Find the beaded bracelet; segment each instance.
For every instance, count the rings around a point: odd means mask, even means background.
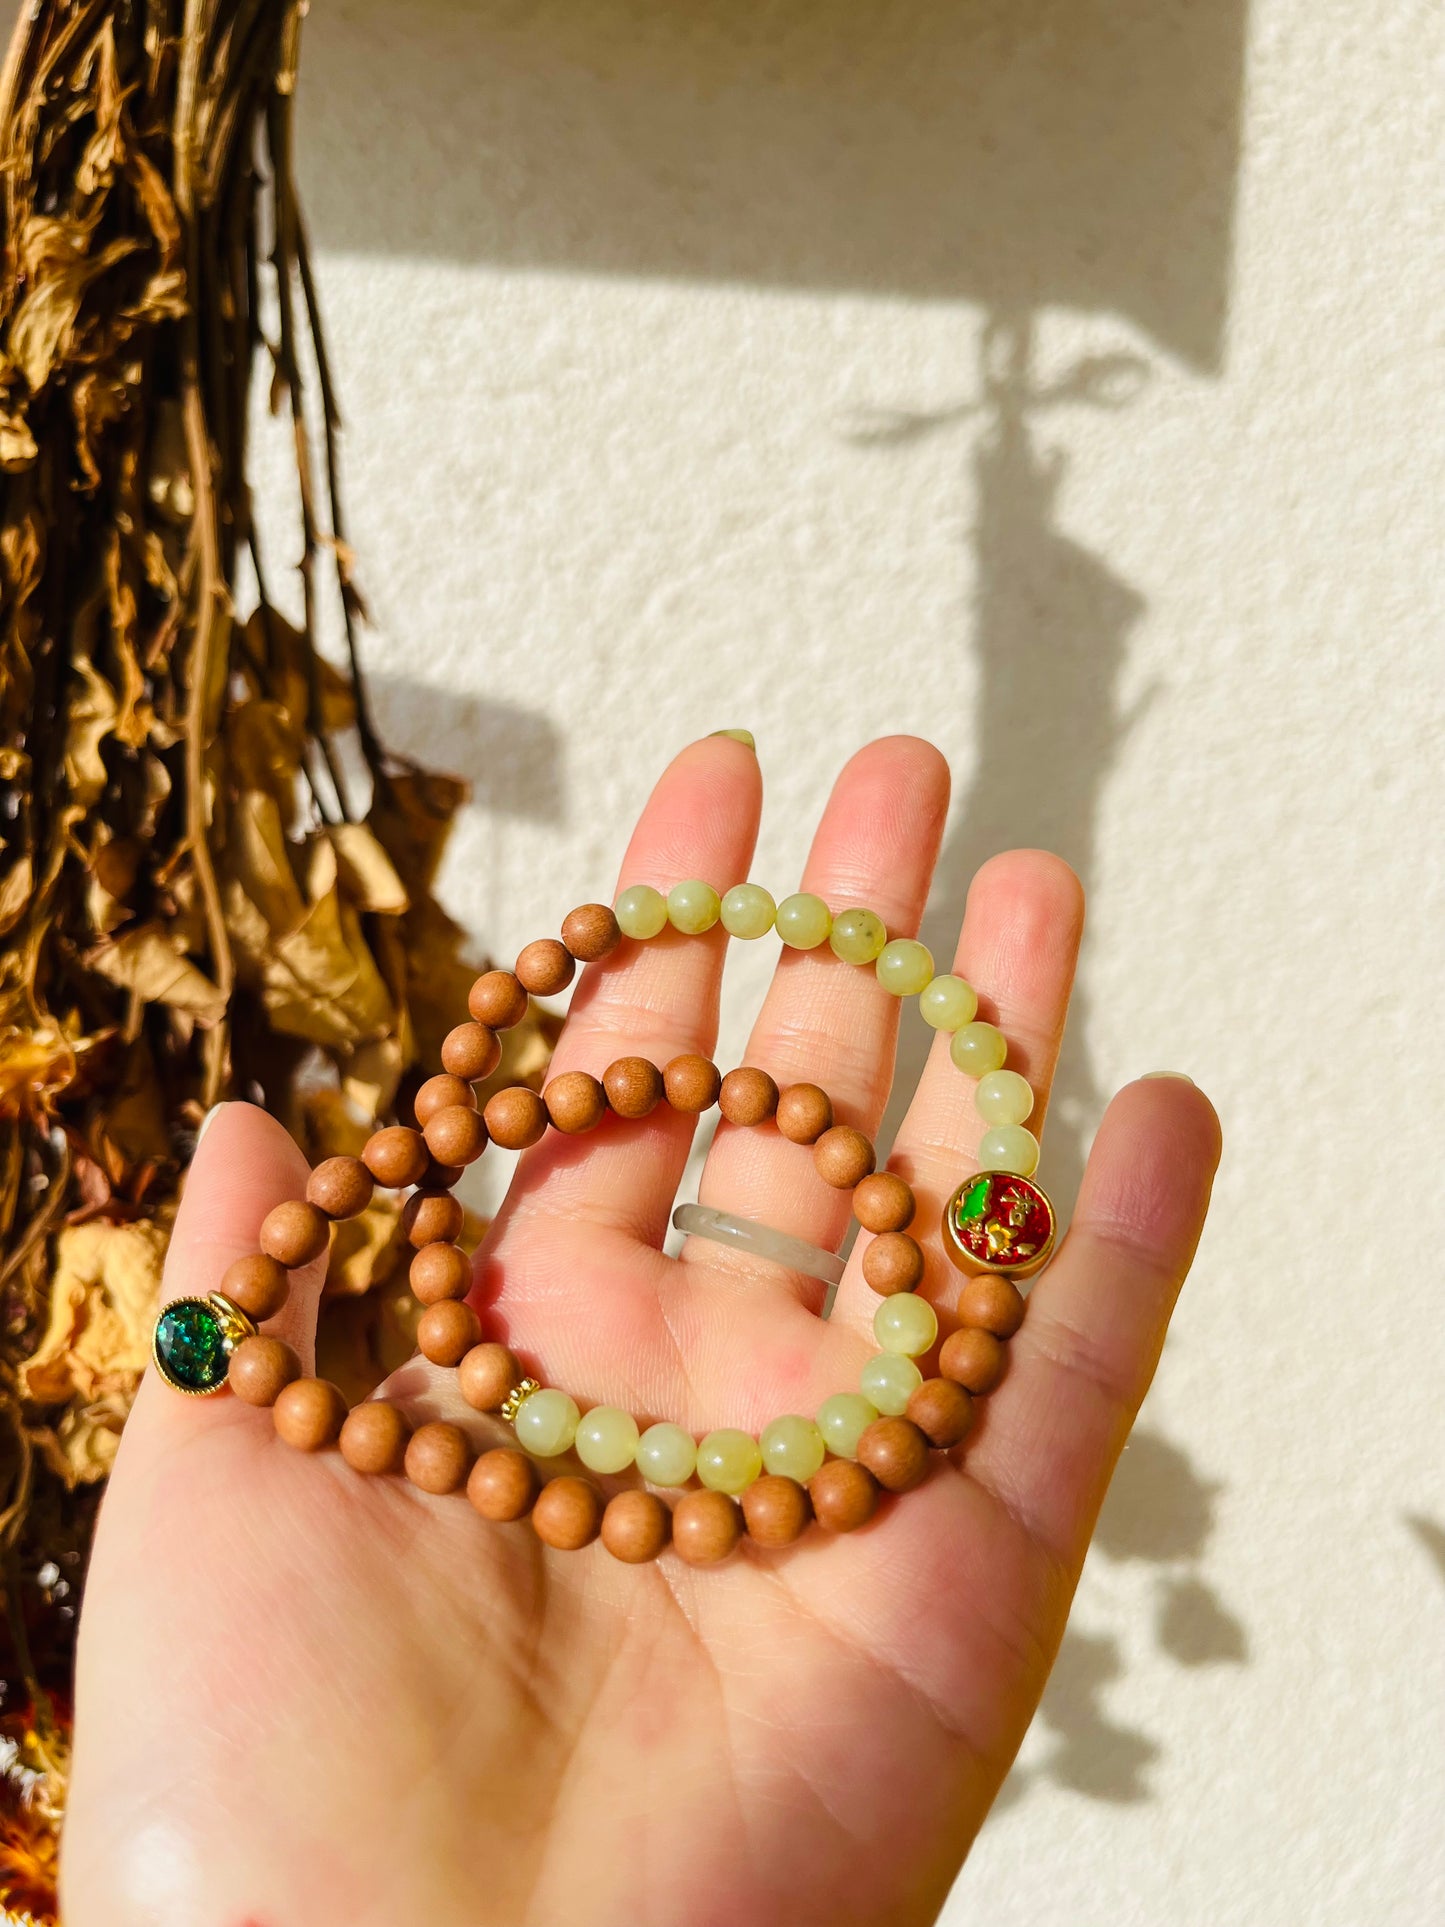
[[[813,1519],[831,1531],[852,1531],[872,1518],[882,1493],[910,1491],[926,1477],[930,1451],[958,1446],[973,1423],[973,1400],[994,1388],[1025,1306],[1016,1284],[1048,1260],[1057,1228],[1051,1201],[1033,1179],[1039,1144],[1026,1126],[1034,1096],[1025,1078],[1003,1067],[1008,1045],[996,1026],[976,1020],[977,993],[960,977],[937,974],[922,942],[888,938],[882,919],[863,907],[832,914],[821,898],[801,892],[778,904],[756,884],[718,892],[691,879],[666,895],[642,884],[622,891],[615,909],[587,903],[564,919],[560,937],[526,944],[513,969],[484,972],[469,992],[469,1018],[443,1040],[441,1073],[421,1084],[414,1101],[416,1128],[389,1125],[373,1133],[360,1157],[330,1157],[312,1170],[305,1197],[276,1206],[263,1222],[257,1251],[232,1263],[215,1292],[166,1305],[155,1327],[153,1361],[169,1386],[196,1397],[229,1388],[246,1403],[271,1408],[278,1436],[304,1452],[336,1445],[351,1468],[372,1475],[401,1472],[430,1494],[464,1491],[485,1519],[530,1522],[546,1545],[575,1550],[598,1538],[621,1561],[642,1564],[671,1544],[689,1564],[717,1564],[746,1535],[763,1547],[790,1545]],[[858,1390],[828,1397],[813,1418],[785,1414],[753,1435],[730,1427],[694,1436],[668,1421],[640,1430],[632,1414],[604,1404],[583,1415],[568,1394],[528,1376],[507,1347],[487,1340],[470,1304],[471,1262],[457,1244],[464,1214],[451,1189],[490,1142],[522,1151],[552,1129],[571,1136],[593,1130],[607,1114],[641,1120],[662,1103],[693,1116],[713,1106],[736,1126],[774,1125],[789,1141],[810,1146],[819,1177],[850,1194],[855,1218],[870,1234],[862,1274],[880,1299],[873,1323],[879,1350],[863,1365]],[[843,962],[872,967],[891,993],[917,996],[926,1021],[951,1035],[951,1061],[976,1079],[976,1104],[987,1125],[978,1172],[962,1181],[943,1211],[944,1249],[968,1278],[931,1378],[916,1363],[938,1343],[937,1313],[916,1291],[925,1273],[912,1189],[898,1174],[877,1171],[873,1144],[863,1132],[835,1121],[830,1097],[814,1083],[780,1087],[764,1069],[746,1065],[723,1075],[707,1057],[684,1052],[661,1068],[636,1055],[616,1059],[599,1079],[578,1070],[551,1078],[540,1094],[520,1085],[498,1091],[479,1112],[473,1087],[500,1062],[498,1032],[521,1021],[531,996],[552,996],[570,985],[578,963],[601,963],[625,937],[645,942],[667,927],[698,935],[717,926],[750,940],[775,927],[786,946],[807,951],[827,942]],[[290,1273],[326,1251],[332,1223],[363,1212],[377,1186],[412,1189],[401,1223],[414,1252],[409,1277],[420,1305],[417,1347],[430,1362],[455,1369],[464,1402],[510,1424],[519,1443],[474,1454],[462,1428],[439,1420],[412,1429],[398,1405],[370,1398],[348,1411],[339,1387],[302,1373],[293,1349],[256,1328],[286,1303]],[[606,1500],[592,1480],[562,1473],[544,1481],[537,1463],[569,1452],[600,1476],[635,1470],[652,1486],[687,1489],[671,1508],[645,1487],[623,1488]]]

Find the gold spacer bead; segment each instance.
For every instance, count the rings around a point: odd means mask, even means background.
[[[521,1380],[507,1395],[500,1409],[500,1415],[507,1423],[514,1423],[520,1404],[524,1399],[541,1389],[540,1382],[527,1376]]]

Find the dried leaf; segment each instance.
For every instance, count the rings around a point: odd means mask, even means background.
[[[105,980],[130,991],[143,1002],[163,1004],[188,1013],[203,1025],[218,1022],[225,1012],[226,996],[175,945],[172,933],[159,923],[150,922],[128,931],[86,953],[84,961],[88,967]]]
[[[67,1227],[56,1237],[49,1323],[38,1350],[21,1365],[19,1377],[23,1395],[37,1406],[59,1405],[76,1398],[87,1404],[110,1399],[130,1400],[145,1366],[159,1297],[167,1234],[158,1222],[139,1222],[125,1225],[92,1224]]]

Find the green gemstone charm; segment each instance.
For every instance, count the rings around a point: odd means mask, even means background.
[[[245,1314],[218,1293],[204,1298],[181,1298],[164,1307],[157,1322],[153,1342],[153,1358],[160,1375],[173,1389],[192,1396],[206,1396],[225,1387],[231,1353],[241,1339],[254,1333],[255,1327]]]

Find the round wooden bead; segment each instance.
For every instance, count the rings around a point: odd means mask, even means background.
[[[815,1142],[813,1149],[815,1167],[825,1182],[837,1189],[853,1189],[863,1177],[872,1172],[875,1160],[874,1146],[866,1135],[852,1126],[834,1125]]]
[[[470,1306],[457,1299],[442,1299],[428,1306],[418,1321],[416,1336],[418,1348],[430,1362],[444,1366],[457,1366],[469,1349],[481,1340],[481,1328],[479,1316]]]
[[[662,1072],[649,1060],[635,1055],[614,1060],[605,1070],[602,1081],[609,1106],[619,1117],[634,1120],[648,1116],[664,1096],[664,1082]]]
[[[375,1184],[372,1175],[360,1159],[349,1156],[336,1156],[323,1161],[312,1170],[307,1184],[306,1199],[333,1220],[350,1219],[360,1214],[371,1201]]]
[[[531,1509],[541,1488],[541,1476],[535,1464],[526,1453],[512,1447],[498,1447],[485,1452],[476,1461],[467,1480],[467,1499],[482,1517],[495,1522],[515,1521],[524,1517]]]
[[[289,1279],[286,1267],[272,1257],[258,1251],[234,1261],[222,1276],[218,1291],[249,1317],[259,1322],[274,1316],[284,1305],[289,1294]]]
[[[907,1232],[893,1231],[878,1234],[866,1248],[862,1262],[863,1275],[873,1290],[882,1296],[916,1290],[924,1275],[924,1256],[921,1246]]]
[[[453,1191],[464,1173],[463,1167],[447,1165],[428,1155],[427,1166],[419,1182],[419,1188],[429,1192],[439,1193]]]
[[[742,1126],[757,1126],[774,1116],[779,1102],[779,1091],[776,1082],[763,1070],[754,1067],[742,1066],[730,1071],[721,1080],[718,1102],[722,1115],[727,1121]]]
[[[684,1492],[673,1508],[673,1543],[678,1553],[688,1564],[702,1566],[714,1565],[726,1559],[736,1547],[744,1529],[743,1513],[734,1499],[719,1491],[705,1488]]]
[[[911,1395],[907,1407],[907,1417],[924,1435],[934,1448],[947,1449],[959,1444],[967,1434],[973,1421],[973,1401],[969,1392],[949,1377],[941,1376],[924,1380]]]
[[[471,987],[468,998],[468,1007],[471,1017],[479,1023],[495,1031],[508,1029],[521,1022],[528,1010],[528,993],[513,971],[493,969],[480,975]]]
[[[458,1388],[466,1402],[476,1410],[490,1412],[498,1410],[512,1390],[520,1383],[524,1375],[518,1362],[508,1348],[496,1342],[483,1342],[471,1347],[463,1357],[457,1368]]]
[[[589,903],[580,906],[569,913],[561,925],[561,939],[569,953],[579,962],[588,963],[598,961],[611,954],[621,940],[621,930],[613,911],[608,905]]]
[[[413,1257],[409,1272],[409,1283],[413,1296],[424,1306],[430,1307],[443,1301],[465,1299],[471,1287],[471,1265],[466,1253],[453,1243],[435,1242],[426,1244]]]
[[[929,1441],[920,1428],[906,1417],[886,1416],[875,1420],[866,1428],[859,1441],[857,1463],[871,1473],[881,1486],[892,1492],[908,1492],[921,1483],[929,1471]]]
[[[529,993],[538,997],[556,995],[571,983],[576,969],[575,960],[563,943],[555,939],[538,939],[526,945],[519,954],[514,969],[516,977]]]
[[[485,1149],[488,1141],[487,1127],[482,1116],[473,1106],[453,1105],[442,1108],[429,1119],[423,1134],[429,1151],[440,1162],[454,1166],[465,1166],[475,1161]]]
[[[448,1032],[442,1043],[440,1054],[442,1063],[447,1072],[468,1083],[486,1079],[496,1070],[501,1058],[501,1045],[496,1033],[488,1026],[473,1021],[460,1024]]]
[[[1002,1376],[1007,1358],[1006,1347],[991,1333],[981,1329],[964,1328],[951,1333],[940,1349],[938,1364],[940,1374],[975,1395],[985,1395],[995,1387]]]
[[[336,1441],[347,1412],[346,1401],[339,1388],[331,1382],[314,1377],[299,1377],[286,1384],[277,1396],[272,1409],[275,1429],[284,1442],[298,1450],[312,1452],[324,1449]]]
[[[456,1425],[443,1421],[433,1421],[416,1428],[405,1448],[403,1464],[407,1478],[422,1490],[435,1495],[447,1494],[458,1490],[466,1483],[472,1460],[471,1447],[464,1432]]]
[[[428,1149],[420,1132],[405,1126],[391,1126],[373,1133],[362,1153],[363,1161],[377,1182],[386,1188],[397,1189],[418,1184],[425,1174],[429,1160]]]
[[[685,1053],[673,1058],[664,1068],[663,1075],[666,1098],[673,1109],[686,1114],[697,1114],[706,1110],[717,1101],[722,1080],[716,1065],[698,1053]]]
[[[957,1314],[961,1324],[987,1331],[1002,1339],[1010,1338],[1018,1329],[1024,1317],[1025,1303],[1022,1295],[1012,1281],[996,1274],[983,1274],[967,1280],[958,1300]]]
[[[249,1405],[260,1407],[272,1406],[286,1386],[299,1379],[301,1375],[300,1361],[293,1349],[281,1340],[270,1335],[253,1335],[243,1339],[231,1354],[228,1367],[228,1384],[235,1395]]]
[[[841,1533],[855,1530],[866,1524],[875,1514],[880,1490],[877,1481],[867,1469],[852,1460],[834,1458],[824,1464],[809,1483],[809,1494],[817,1521],[828,1530]]]
[[[590,1481],[571,1475],[563,1475],[549,1481],[538,1494],[532,1509],[532,1523],[538,1537],[548,1546],[561,1550],[576,1550],[588,1545],[597,1537],[601,1527],[603,1504],[600,1492]]]
[[[875,1172],[860,1180],[853,1190],[852,1205],[854,1216],[863,1228],[876,1234],[905,1231],[915,1216],[916,1200],[912,1188],[897,1173]]]
[[[803,1533],[812,1517],[812,1506],[805,1487],[786,1475],[766,1474],[753,1482],[742,1495],[741,1503],[749,1536],[762,1547],[777,1548],[791,1544]]]
[[[780,1094],[776,1110],[776,1125],[782,1136],[792,1142],[808,1145],[814,1144],[833,1125],[833,1107],[827,1093],[813,1083],[799,1083],[786,1088]]]
[[[459,1200],[449,1191],[418,1190],[408,1199],[401,1215],[401,1228],[409,1243],[417,1250],[432,1244],[455,1242],[464,1227],[465,1213]]]
[[[588,1073],[574,1070],[551,1078],[544,1087],[542,1097],[553,1126],[565,1134],[580,1134],[595,1128],[606,1113],[607,1103],[604,1089],[600,1081]]]
[[[654,1494],[642,1489],[629,1489],[617,1493],[608,1501],[601,1522],[601,1539],[606,1550],[623,1563],[642,1564],[656,1558],[666,1546],[671,1535],[671,1513],[669,1507]]]
[[[475,1107],[476,1097],[471,1084],[463,1078],[444,1072],[426,1079],[417,1091],[412,1105],[417,1126],[424,1131],[429,1120],[440,1110],[455,1105]]]
[[[259,1239],[261,1251],[289,1270],[308,1264],[328,1249],[331,1222],[319,1208],[302,1200],[290,1200],[273,1208],[263,1221]]]
[[[545,1133],[548,1122],[547,1109],[538,1093],[525,1086],[510,1086],[494,1093],[485,1106],[483,1116],[492,1141],[503,1149],[520,1150],[535,1144]]]
[[[388,1401],[368,1399],[357,1405],[347,1415],[339,1434],[339,1447],[343,1458],[354,1470],[367,1475],[393,1474],[402,1472],[410,1433],[409,1423],[399,1408]]]

